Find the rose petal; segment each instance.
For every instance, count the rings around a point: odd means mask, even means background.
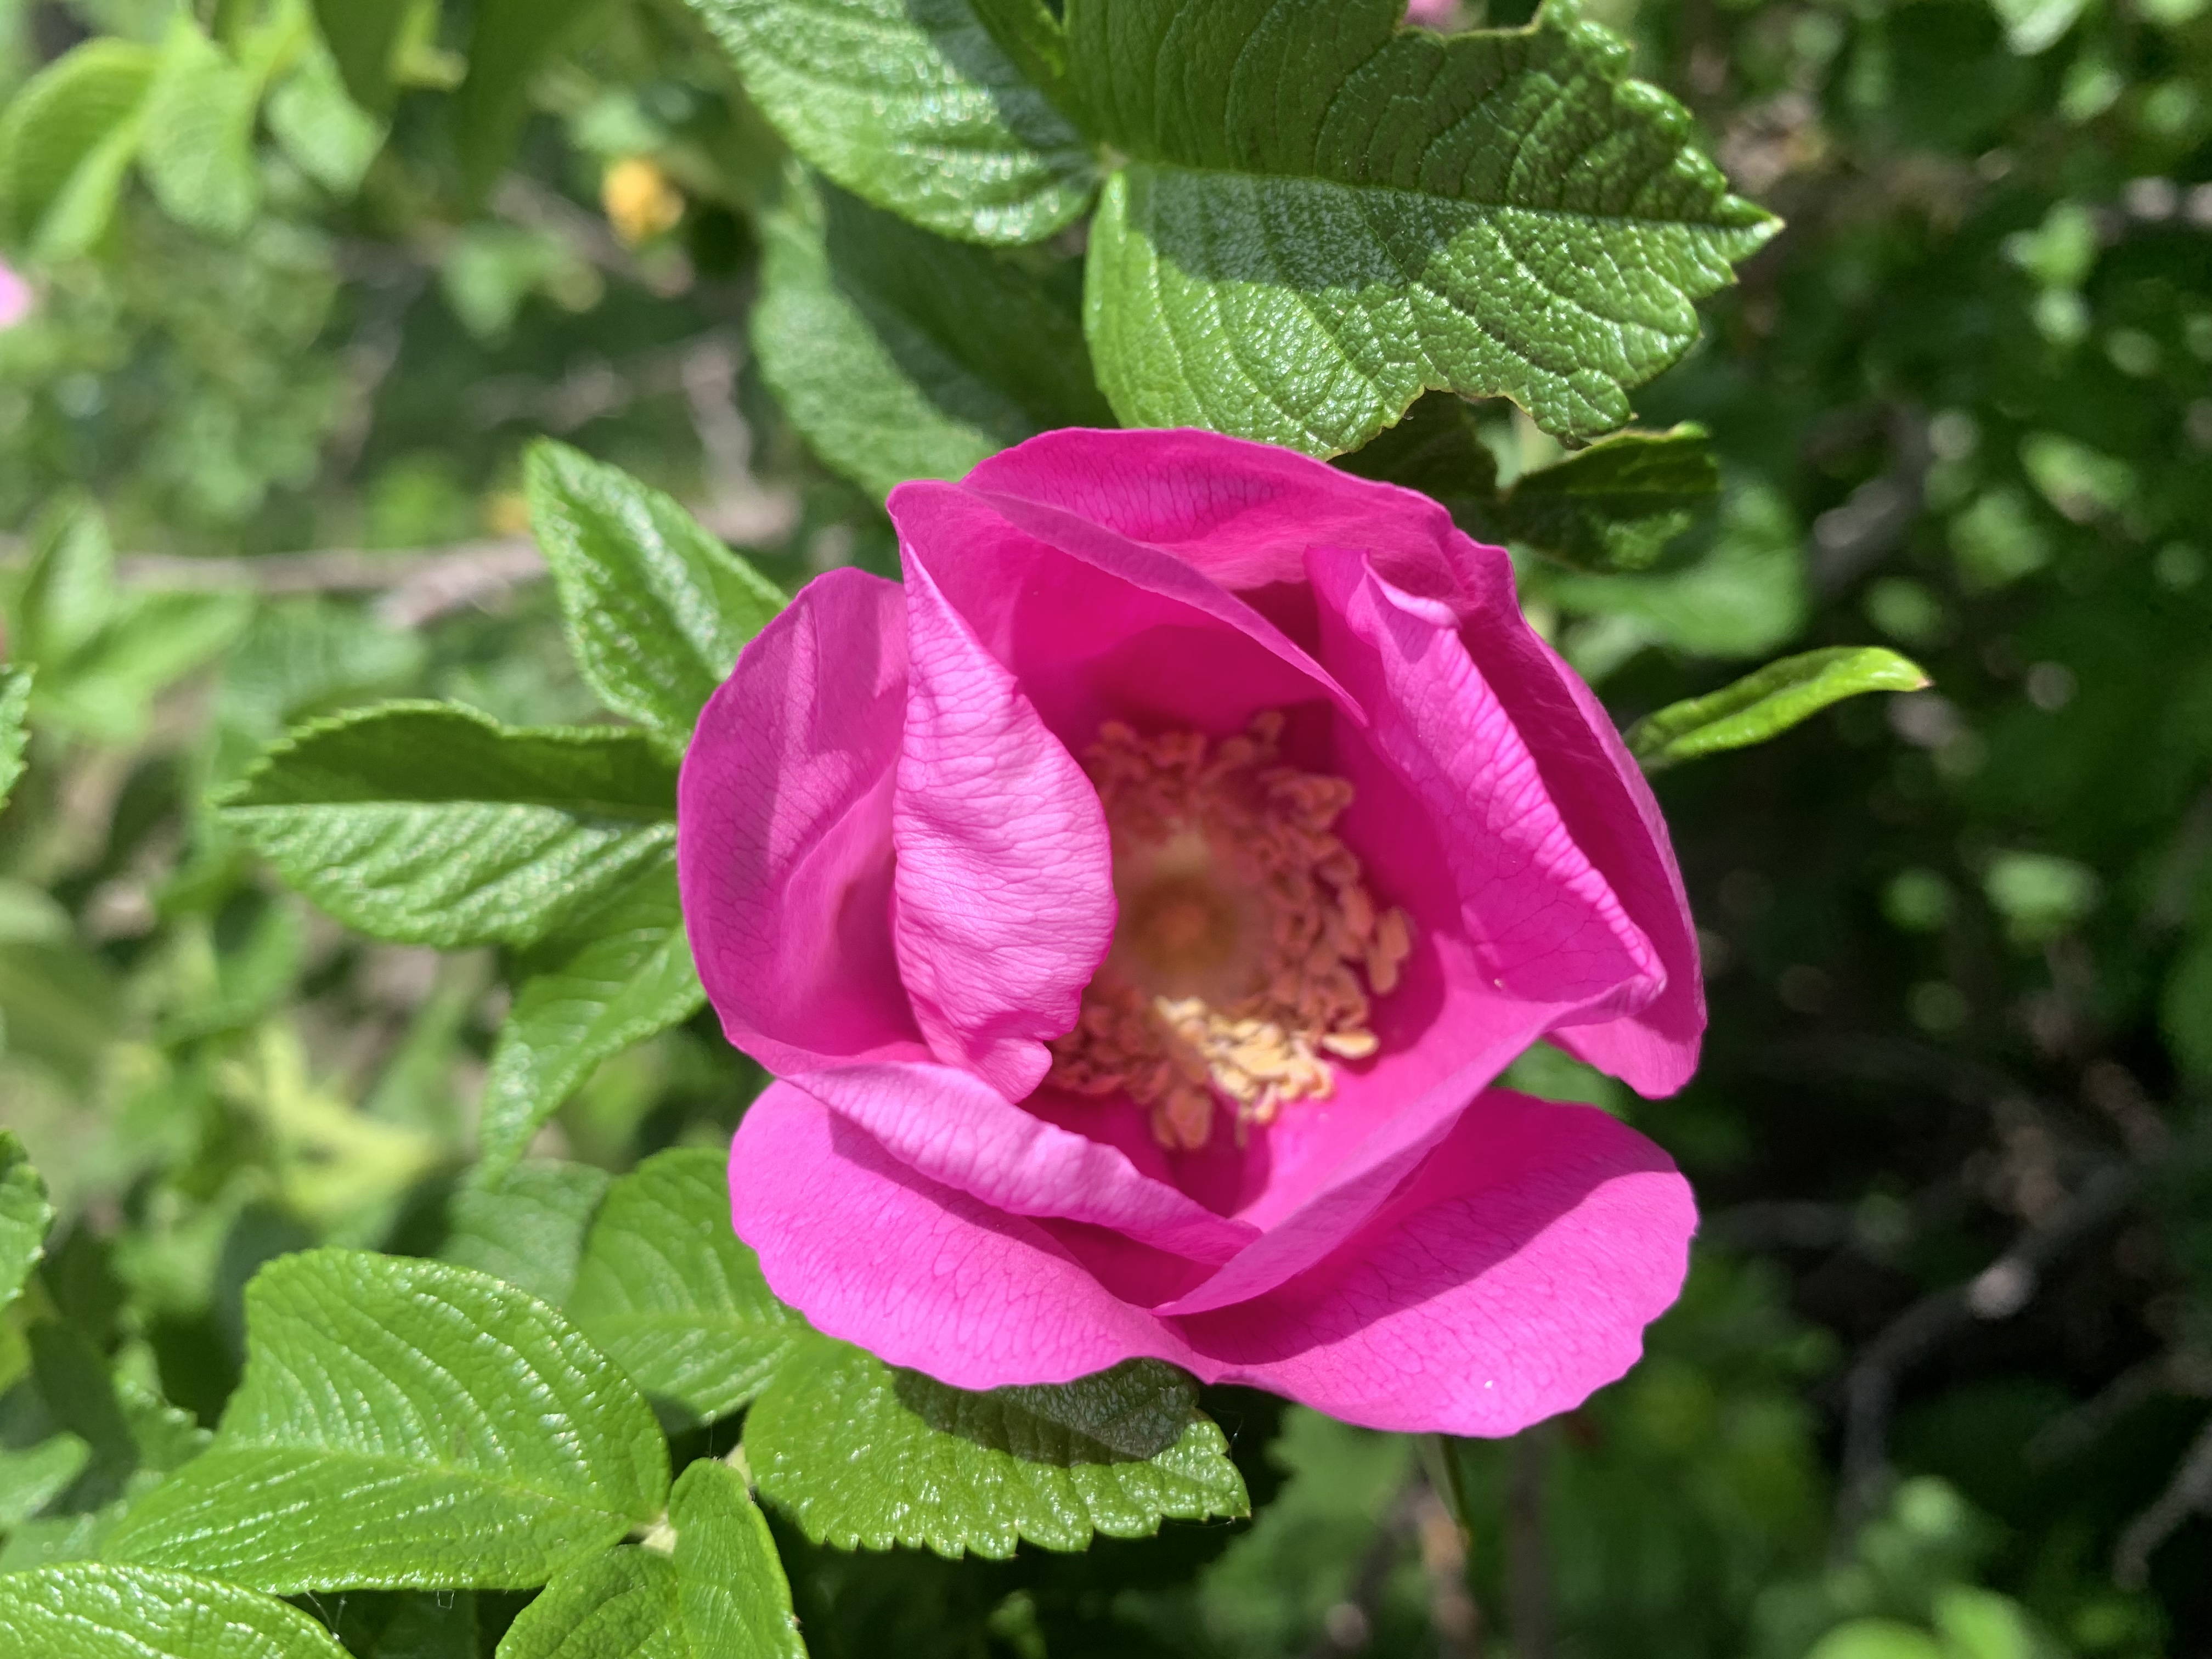
[[[867,1131],[789,1083],[773,1084],[745,1113],[732,1149],[732,1221],[738,1235],[757,1252],[769,1287],[825,1334],[859,1344],[890,1364],[919,1369],[954,1387],[979,1390],[1012,1382],[1061,1382],[1136,1357],[1185,1359],[1183,1343],[1147,1313],[1114,1297],[1041,1223],[1006,1213],[919,1173],[891,1155]]]
[[[1632,1012],[1649,1003],[1664,981],[1657,954],[1574,839],[1547,793],[1538,764],[1457,634],[1457,619],[1447,606],[1393,588],[1358,551],[1316,549],[1307,562],[1320,602],[1325,660],[1369,711],[1368,742],[1411,784],[1438,830],[1469,933],[1497,988],[1530,1000],[1581,1005],[1585,1016]]]
[[[1121,1151],[1035,1117],[967,1073],[941,1066],[907,1065],[841,1067],[810,1073],[797,1080],[809,1095],[866,1129],[891,1154],[921,1175],[1015,1215],[1060,1218],[1117,1231],[1149,1246],[1210,1265],[1223,1262],[1257,1236],[1254,1227],[1212,1213],[1168,1184],[1141,1173]]]
[[[1328,1261],[1258,1300],[1172,1322],[1195,1352],[1189,1366],[1206,1380],[1245,1382],[1282,1393],[1341,1419],[1391,1431],[1503,1436],[1577,1404],[1637,1362],[1643,1328],[1679,1295],[1697,1217],[1687,1185],[1657,1146],[1601,1113],[1492,1090],[1465,1113],[1405,1194]]]
[[[892,880],[891,799],[907,691],[904,600],[897,585],[849,569],[813,581],[750,643],[704,709],[683,764],[678,789],[678,874],[687,932],[702,981],[732,1042],[775,1070],[790,1072],[852,1058],[923,1058],[927,1054],[897,975],[888,916]]]
[[[923,1034],[940,1060],[969,1066],[1010,1099],[1030,1094],[1051,1066],[1045,1042],[1074,1026],[1083,990],[1110,945],[1116,916],[1109,838],[1097,794],[1066,748],[1048,730],[1007,670],[988,654],[944,600],[927,568],[907,560],[909,685],[891,831],[897,855],[894,939],[900,974]]]
[[[1385,580],[1412,593],[1473,602],[1484,562],[1503,551],[1480,546],[1458,531],[1442,506],[1417,492],[1354,477],[1316,460],[1274,446],[1194,429],[1097,431],[1067,429],[1043,434],[981,462],[967,476],[966,486],[997,498],[1036,503],[1175,555],[1225,590],[1238,593],[1305,580],[1305,551],[1315,545],[1353,546],[1369,550]]]
[[[1053,511],[991,498],[961,485],[920,480],[899,486],[889,501],[906,558],[928,573],[986,649],[1013,674],[1050,729],[1079,756],[1109,719],[1224,734],[1242,729],[1258,712],[1329,698],[1354,720],[1359,713],[1304,649],[1264,617],[1174,556]]]

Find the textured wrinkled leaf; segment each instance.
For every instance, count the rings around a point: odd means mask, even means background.
[[[750,1402],[788,1358],[806,1329],[799,1317],[769,1292],[753,1253],[733,1233],[724,1159],[710,1152],[678,1148],[657,1155],[616,1182],[592,1221],[568,1309],[581,1330],[620,1364],[650,1398],[683,1416],[711,1421]]]
[[[399,702],[303,725],[273,748],[225,801],[227,819],[302,894],[345,923],[380,938],[448,947],[488,943],[529,945],[625,884],[673,843],[673,771],[644,734],[605,728],[509,728],[460,705]]]
[[[1150,1536],[1164,1519],[1243,1516],[1249,1504],[1219,1429],[1197,1408],[1195,1385],[1183,1374],[1157,1361],[1136,1360],[1069,1384],[962,1393],[914,1372],[895,1370],[854,1347],[815,1337],[783,1369],[745,1419],[744,1450],[763,1497],[792,1516],[811,1540],[844,1548],[923,1545],[945,1556],[1011,1557],[1019,1539],[1056,1550],[1083,1550],[1097,1531],[1120,1537]]]
[[[41,70],[18,91],[0,118],[0,237],[52,258],[80,252],[99,239],[112,216],[120,181],[138,142],[141,112],[160,54],[143,43],[102,37],[80,45]]]
[[[685,1469],[672,1496],[669,1520],[675,1534],[672,1553],[623,1547],[568,1571],[523,1612],[500,1645],[499,1659],[805,1659],[784,1574],[766,1524],[735,1471],[717,1462],[702,1461]]]
[[[225,1583],[135,1566],[83,1563],[0,1575],[0,1653],[34,1659],[347,1659],[344,1650],[309,1614],[280,1601]]]
[[[247,1358],[242,1383],[226,1409],[214,1445],[131,1510],[107,1541],[108,1557],[210,1573],[280,1595],[325,1588],[529,1588],[610,1544],[660,1510],[668,1479],[665,1447],[649,1409],[626,1378],[555,1310],[514,1288],[453,1266],[338,1249],[283,1257],[257,1275],[246,1290]]]
[[[464,167],[473,188],[488,187],[510,159],[528,112],[528,87],[532,78],[577,24],[594,9],[599,0],[478,0],[469,43],[467,75],[454,100],[454,125]]]
[[[1687,423],[1661,432],[1624,432],[1609,436],[1551,465],[1522,476],[1498,504],[1498,530],[1505,539],[1524,544],[1577,569],[1630,572],[1645,568],[1720,492],[1719,473],[1704,429]]]
[[[64,1431],[20,1449],[0,1446],[0,1528],[10,1528],[35,1514],[62,1492],[83,1472],[92,1452],[87,1441]]]
[[[1883,647],[1825,648],[1777,660],[1715,693],[1670,705],[1637,722],[1624,734],[1629,748],[1647,772],[1698,757],[1765,742],[1838,701],[1870,691],[1915,691],[1931,682],[1914,663]]]
[[[479,1140],[485,1170],[495,1173],[520,1156],[541,1127],[601,1061],[695,1013],[705,1001],[684,933],[672,857],[665,853],[604,905],[529,956],[524,980],[495,1044],[479,1112]]]
[[[1052,427],[1112,425],[1112,413],[1097,388],[1080,325],[1080,273],[1073,261],[1041,262],[945,240],[827,185],[797,179],[766,227],[763,295],[751,328],[763,375],[807,441],[830,465],[880,495],[908,477],[956,478],[996,451]]]
[[[318,43],[304,52],[298,66],[270,94],[265,110],[270,130],[287,156],[313,179],[336,196],[351,195],[384,143],[386,126],[350,98],[332,56]]]
[[[1479,539],[1520,546],[1580,571],[1632,571],[1645,568],[1720,491],[1719,472],[1704,429],[1687,423],[1662,432],[1622,432],[1610,435],[1552,465],[1530,471],[1501,490],[1494,457],[1477,432],[1473,412],[1462,398],[1432,393],[1419,399],[1404,419],[1339,463],[1352,472],[1418,489],[1446,506],[1462,528]]]
[[[729,672],[739,650],[782,608],[782,592],[703,528],[673,499],[565,446],[543,440],[530,450],[526,469],[533,530],[546,555],[578,666],[608,708],[653,728],[680,750],[708,696]]]
[[[30,1163],[21,1140],[12,1133],[0,1129],[0,1307],[4,1307],[20,1293],[44,1252],[44,1241],[54,1217],[43,1180]]]
[[[1025,77],[1000,37],[1030,58],[1050,37],[1018,17],[1011,0],[985,5],[999,29],[988,28],[969,0],[690,0],[730,52],[750,95],[797,152],[842,187],[942,235],[1000,246],[1041,240],[1082,213],[1097,184],[1091,150],[1066,115]]]
[[[1068,0],[1073,85],[1097,137],[1130,160],[1109,181],[1091,230],[1085,316],[1102,386],[1127,424],[1204,425],[1328,455],[1356,447],[1400,416],[1425,386],[1515,399],[1546,429],[1570,436],[1604,432],[1630,417],[1626,392],[1678,358],[1698,333],[1693,302],[1730,281],[1729,265],[1765,241],[1776,222],[1728,191],[1719,171],[1690,145],[1688,114],[1661,91],[1624,77],[1628,47],[1557,0],[1528,28],[1441,35],[1398,27],[1403,0]]]
[[[26,720],[33,678],[32,671],[0,669],[0,808],[3,808],[24,769],[27,735]]]
[[[442,1259],[502,1280],[558,1307],[571,1295],[590,1218],[606,1193],[611,1176],[594,1167],[547,1160],[520,1164],[495,1178],[478,1180],[459,1188],[448,1203],[449,1228],[441,1253]]]
[[[232,59],[186,17],[173,22],[144,105],[139,164],[157,201],[173,219],[210,235],[234,238],[251,224],[261,191],[252,143],[260,93],[259,79]]]

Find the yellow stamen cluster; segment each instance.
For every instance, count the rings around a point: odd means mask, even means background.
[[[1090,1096],[1127,1094],[1150,1109],[1154,1137],[1170,1149],[1199,1149],[1209,1140],[1217,1097],[1233,1109],[1240,1145],[1251,1124],[1272,1122],[1285,1104],[1334,1094],[1334,1061],[1365,1060],[1376,1051],[1369,997],[1393,991],[1411,945],[1408,922],[1401,909],[1376,910],[1357,859],[1332,829],[1352,798],[1349,782],[1280,763],[1281,714],[1261,714],[1244,734],[1215,744],[1191,731],[1145,737],[1117,721],[1107,724],[1085,758],[1111,828],[1121,919],[1113,951],[1085,992],[1078,1025],[1053,1045],[1052,1085]]]

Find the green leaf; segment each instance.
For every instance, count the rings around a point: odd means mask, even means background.
[[[26,719],[33,676],[32,671],[0,669],[0,808],[4,808],[15,786],[23,774],[27,738]]]
[[[1652,642],[1697,655],[1746,659],[1763,658],[1785,645],[1802,629],[1811,602],[1800,529],[1785,500],[1763,483],[1747,483],[1724,500],[1709,548],[1694,562],[1665,571],[1608,575],[1535,572],[1529,589],[1570,613],[1605,618],[1601,631],[1569,642],[1569,659],[1594,680],[1601,664],[1583,659],[1597,653],[1617,662]]]
[[[21,633],[15,645],[22,661],[37,665],[60,667],[98,637],[116,614],[120,602],[114,580],[112,545],[104,517],[88,499],[70,493],[55,501],[38,516],[27,538],[30,550],[14,608]]]
[[[440,1263],[323,1249],[280,1259],[258,1274],[246,1289],[247,1354],[243,1382],[226,1408],[214,1445],[130,1511],[106,1544],[108,1558],[201,1571],[277,1594],[343,1588],[528,1588],[604,1547],[659,1511],[668,1480],[665,1448],[649,1409],[625,1378],[551,1307],[485,1276]]]
[[[1154,1360],[1136,1360],[1066,1385],[962,1393],[914,1372],[896,1371],[854,1347],[817,1338],[785,1367],[745,1419],[744,1449],[762,1496],[791,1516],[810,1539],[843,1548],[923,1545],[945,1556],[1011,1557],[1020,1538],[1056,1551],[1085,1549],[1095,1530],[1121,1538],[1151,1535],[1165,1519],[1245,1516],[1249,1502],[1219,1429],[1197,1409],[1195,1385],[1183,1373]]]
[[[234,239],[250,225],[259,204],[260,183],[252,144],[261,88],[258,79],[210,40],[189,17],[173,21],[144,105],[140,167],[163,210],[179,222],[213,236]]]
[[[495,1174],[522,1155],[537,1132],[601,1061],[695,1014],[705,1001],[685,935],[672,855],[664,850],[628,886],[519,963],[525,978],[494,1047],[479,1111],[479,1140],[485,1171]]]
[[[80,45],[35,75],[19,90],[0,118],[0,237],[44,257],[58,258],[81,252],[99,240],[112,215],[123,174],[138,143],[141,112],[160,53],[140,42],[102,37]]]
[[[1048,428],[1112,425],[1112,413],[1097,391],[1080,325],[1079,271],[1073,262],[1012,255],[945,240],[825,184],[795,176],[783,204],[764,223],[763,291],[751,327],[763,374],[811,446],[830,465],[880,495],[908,477],[957,478],[988,455]]]
[[[611,1178],[605,1171],[588,1166],[547,1160],[520,1164],[492,1180],[479,1180],[459,1188],[448,1203],[449,1229],[440,1255],[445,1260],[498,1279],[557,1307],[571,1294],[590,1219],[607,1191]]]
[[[675,1538],[667,1556],[649,1548],[620,1548],[564,1574],[519,1617],[499,1648],[499,1659],[805,1659],[785,1577],[764,1520],[748,1496],[742,1479],[726,1465],[710,1460],[692,1463],[674,1486],[669,1519]]]
[[[1091,232],[1085,319],[1103,386],[1126,424],[1207,426],[1328,455],[1357,447],[1402,414],[1425,386],[1515,399],[1547,430],[1571,436],[1603,432],[1630,418],[1626,392],[1680,356],[1698,331],[1692,303],[1730,281],[1729,265],[1765,241],[1777,222],[1728,191],[1719,171],[1689,144],[1690,117],[1662,92],[1624,77],[1629,48],[1558,0],[1526,29],[1440,34],[1400,28],[1401,0],[1067,0],[1075,97],[1128,165],[1111,179]]]
[[[90,1460],[91,1449],[87,1442],[72,1433],[57,1433],[20,1450],[0,1445],[0,1528],[12,1528],[39,1511],[75,1482]]]
[[[350,98],[331,53],[318,42],[302,55],[297,68],[273,90],[265,109],[270,130],[288,158],[335,197],[349,197],[356,191],[385,142],[387,128]]]
[[[388,115],[395,95],[392,68],[410,7],[398,0],[312,0],[319,30],[353,100],[374,115]]]
[[[465,172],[471,191],[481,191],[495,180],[512,155],[527,116],[529,82],[599,1],[596,0],[478,0],[469,43],[467,75],[454,99],[453,123]]]
[[[628,882],[672,843],[673,772],[644,734],[604,728],[508,728],[461,705],[398,702],[303,725],[273,748],[225,801],[226,817],[298,890],[342,921],[380,938],[449,947],[489,943],[529,945]]]
[[[1401,421],[1339,463],[1349,471],[1421,490],[1448,507],[1461,527],[1480,540],[1513,544],[1578,571],[1612,572],[1643,570],[1719,494],[1719,472],[1703,428],[1686,423],[1662,432],[1617,432],[1552,465],[1528,471],[1503,490],[1496,483],[1496,460],[1476,428],[1474,411],[1459,397],[1431,393],[1419,399]]]
[[[119,613],[88,645],[68,659],[64,670],[42,678],[34,702],[43,719],[105,743],[129,743],[143,733],[152,716],[154,700],[161,690],[216,656],[237,638],[251,618],[254,601],[245,593],[153,592],[133,595],[121,602]]]
[[[673,499],[565,446],[542,440],[529,451],[526,470],[533,531],[546,555],[578,666],[608,708],[651,727],[681,751],[708,697],[728,674],[740,649],[783,607],[782,592],[704,529]]]
[[[344,1651],[312,1617],[295,1607],[226,1583],[137,1567],[82,1563],[0,1576],[0,1651],[40,1659],[348,1659]]]
[[[1097,176],[1090,148],[1066,115],[1026,79],[1001,40],[1012,39],[1032,58],[1048,38],[1017,18],[1012,0],[983,7],[999,29],[988,27],[969,0],[690,0],[732,56],[748,93],[794,149],[840,185],[932,231],[961,240],[1002,246],[1038,241],[1075,219],[1089,203]]]
[[[21,1140],[12,1133],[0,1128],[0,1308],[3,1308],[19,1295],[44,1254],[44,1242],[55,1214],[47,1199],[45,1183],[29,1160]]]
[[[1930,684],[1929,677],[1912,662],[1882,647],[1830,647],[1780,659],[1709,696],[1672,704],[1635,723],[1624,735],[1630,750],[1648,773],[1701,756],[1765,742],[1838,701],[1870,691],[1913,691]]]
[[[647,1395],[678,1416],[713,1421],[750,1402],[788,1358],[806,1329],[801,1319],[769,1291],[753,1253],[732,1232],[725,1159],[711,1152],[678,1148],[659,1154],[616,1182],[593,1221],[568,1309],[581,1330],[618,1363]]]

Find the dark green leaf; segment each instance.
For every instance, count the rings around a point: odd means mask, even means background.
[[[259,177],[252,145],[261,88],[258,79],[210,41],[188,17],[173,21],[144,105],[140,166],[157,200],[172,218],[210,235],[234,239],[250,225],[260,201]]]
[[[648,1407],[623,1376],[554,1310],[507,1285],[445,1264],[326,1249],[283,1258],[258,1274],[246,1291],[248,1360],[212,1447],[133,1509],[107,1541],[108,1557],[200,1571],[277,1593],[338,1588],[527,1587],[597,1552],[659,1511],[668,1481],[665,1449]]]
[[[42,70],[18,91],[0,118],[0,237],[39,254],[55,258],[82,251],[100,239],[111,217],[123,175],[138,143],[143,107],[160,54],[142,42],[104,38],[84,42]]]
[[[1048,49],[1048,38],[1009,0],[988,7],[996,33],[981,21],[969,0],[690,0],[732,55],[749,94],[798,153],[843,187],[942,235],[1000,246],[1039,241],[1082,213],[1097,184],[1091,149],[1063,113],[1025,77],[1000,40],[1010,40],[1027,59]]]
[[[783,593],[702,527],[673,499],[565,446],[542,440],[529,451],[526,471],[533,530],[549,560],[577,664],[607,708],[648,726],[680,753],[707,699],[730,671],[738,652],[783,606]]]
[[[529,955],[522,968],[527,973],[495,1045],[479,1114],[479,1140],[486,1172],[496,1172],[520,1156],[541,1127],[601,1061],[692,1015],[705,1003],[684,931],[672,857],[664,853],[601,907]]]
[[[499,1648],[500,1659],[805,1659],[786,1581],[764,1520],[751,1502],[740,1477],[726,1465],[710,1460],[692,1463],[675,1486],[669,1513],[673,1542],[665,1556],[653,1547],[618,1549],[564,1573],[519,1618]]]
[[[537,1160],[515,1165],[494,1179],[480,1179],[457,1190],[449,1204],[449,1231],[441,1254],[443,1259],[502,1280],[557,1307],[570,1296],[591,1217],[605,1194],[611,1178],[605,1171],[581,1164]]]
[[[1573,568],[1595,571],[1630,571],[1645,568],[1719,492],[1719,474],[1703,428],[1686,424],[1662,432],[1624,432],[1605,438],[1563,460],[1523,475],[1498,505],[1496,537],[1527,545]]]
[[[795,178],[784,205],[767,222],[763,296],[752,322],[763,374],[808,442],[831,465],[880,495],[908,477],[959,477],[981,459],[1046,428],[1114,422],[1097,388],[1079,323],[1079,275],[1073,262],[1006,254],[945,240],[825,184]]]
[[[477,1596],[469,1592],[352,1592],[326,1608],[332,1632],[356,1659],[480,1659],[482,1650]]]
[[[1401,416],[1425,386],[1515,399],[1550,432],[1602,433],[1630,417],[1626,392],[1679,356],[1698,333],[1692,303],[1729,281],[1729,267],[1771,236],[1776,222],[1728,191],[1718,171],[1690,145],[1687,113],[1657,89],[1625,78],[1627,46],[1559,0],[1527,29],[1440,35],[1400,28],[1400,0],[1068,0],[1074,96],[1128,165],[1112,177],[1091,233],[1086,319],[1102,385],[1127,423],[1204,425],[1328,455],[1356,447]]]
[[[44,1241],[54,1217],[43,1182],[30,1163],[21,1142],[10,1132],[0,1128],[0,1308],[3,1308],[19,1294],[44,1253]]]
[[[811,1540],[844,1548],[922,1545],[946,1556],[1011,1557],[1019,1539],[1060,1551],[1086,1548],[1095,1531],[1121,1538],[1151,1535],[1164,1519],[1243,1516],[1249,1504],[1219,1429],[1197,1409],[1195,1387],[1185,1375],[1157,1361],[1138,1360],[1064,1386],[1006,1388],[977,1395],[952,1389],[916,1373],[894,1370],[857,1348],[814,1338],[785,1366],[745,1419],[744,1449],[763,1496],[791,1516]]]
[[[343,1649],[309,1615],[282,1602],[222,1583],[140,1567],[83,1563],[0,1576],[0,1651],[25,1659],[348,1659]]]
[[[0,669],[0,808],[3,808],[24,769],[27,735],[26,718],[33,680],[33,671]]]
[[[464,168],[471,188],[479,191],[489,186],[511,158],[528,113],[529,82],[583,19],[594,9],[599,0],[478,0],[469,43],[467,75],[454,100],[454,124]]]
[[[530,944],[602,900],[661,855],[672,841],[673,772],[644,734],[601,728],[513,730],[460,705],[396,703],[305,725],[274,748],[225,802],[227,817],[302,894],[346,923],[381,938],[449,947],[481,943]]]
[[[1908,659],[1881,647],[1835,647],[1803,653],[1771,663],[1719,691],[1667,707],[1637,722],[1625,734],[1628,747],[1648,772],[1705,755],[1765,742],[1835,702],[1862,693],[1912,691],[1929,684],[1929,676]]]
[[[594,1218],[568,1307],[581,1330],[619,1364],[646,1394],[673,1415],[710,1420],[734,1412],[753,1398],[787,1358],[805,1329],[800,1317],[769,1292],[753,1253],[733,1233],[724,1159],[713,1152],[680,1148],[659,1154],[617,1182]]]
[[[316,22],[353,100],[373,114],[389,114],[393,98],[392,65],[410,7],[401,0],[313,0]]]

